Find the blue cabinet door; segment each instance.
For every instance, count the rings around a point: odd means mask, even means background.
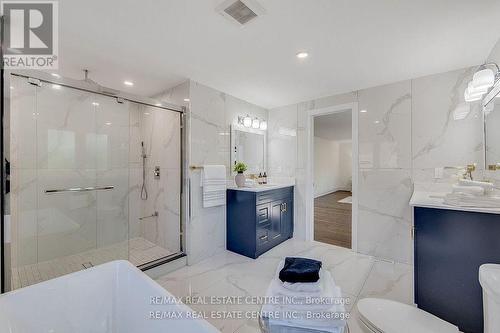
[[[271,203],[271,222],[270,237],[272,242],[275,243],[282,238],[283,230],[283,200],[278,200],[280,201],[275,201]]]

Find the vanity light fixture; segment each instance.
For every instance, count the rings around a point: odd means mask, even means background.
[[[92,105],[97,107],[98,105],[99,107],[99,103],[97,102],[92,102]]]
[[[465,89],[464,96],[466,102],[472,102],[477,101],[482,99],[483,95],[487,93],[494,84],[500,80],[500,67],[496,63],[492,62],[490,63],[486,63],[480,66],[476,72],[474,73],[472,81],[469,82],[467,88]],[[492,69],[487,67],[494,67],[496,71]]]
[[[253,119],[252,124],[252,128],[257,129],[261,128],[260,127],[260,122],[258,118],[254,118],[256,119]]]
[[[267,130],[267,122],[265,121],[261,121],[260,124],[260,130]]]
[[[58,74],[56,73],[55,73],[51,73],[52,76],[58,78],[62,77]]]
[[[52,84],[52,88],[57,90],[61,89],[61,85],[56,84]]]
[[[298,52],[296,55],[296,57],[300,59],[304,59],[308,57],[309,56],[308,52],[304,51],[300,51],[302,52]]]
[[[367,110],[363,109],[364,110],[360,110],[360,113],[367,113]]]
[[[186,102],[190,102],[190,99],[188,98],[184,98],[184,100],[182,101]]]
[[[380,122],[381,121],[377,120],[373,122],[376,124],[379,124]]]
[[[253,118],[249,115],[248,114],[245,116],[238,116],[237,124],[238,122],[238,124],[247,128],[259,129],[264,131],[267,130],[267,121],[265,120],[261,120],[257,117]]]

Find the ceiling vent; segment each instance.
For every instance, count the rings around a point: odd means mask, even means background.
[[[252,21],[256,18],[264,14],[265,12],[262,6],[261,6],[254,0],[229,0],[224,2],[216,8],[217,12],[227,18],[234,23],[240,26],[244,25]]]

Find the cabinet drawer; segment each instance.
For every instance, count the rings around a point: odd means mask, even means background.
[[[269,229],[265,228],[259,228],[256,233],[257,237],[256,242],[257,240],[257,246],[259,247],[268,243],[269,243],[270,239],[269,234]]]
[[[256,200],[257,205],[263,204],[266,203],[291,197],[293,196],[293,187],[285,187],[287,188],[283,188],[271,190],[263,192],[257,193]]]
[[[269,223],[270,221],[270,216],[269,205],[259,205],[261,206],[257,206],[257,224],[262,224]]]

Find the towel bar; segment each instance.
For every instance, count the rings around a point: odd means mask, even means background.
[[[190,166],[189,168],[192,170],[200,170],[205,168],[202,166]]]

